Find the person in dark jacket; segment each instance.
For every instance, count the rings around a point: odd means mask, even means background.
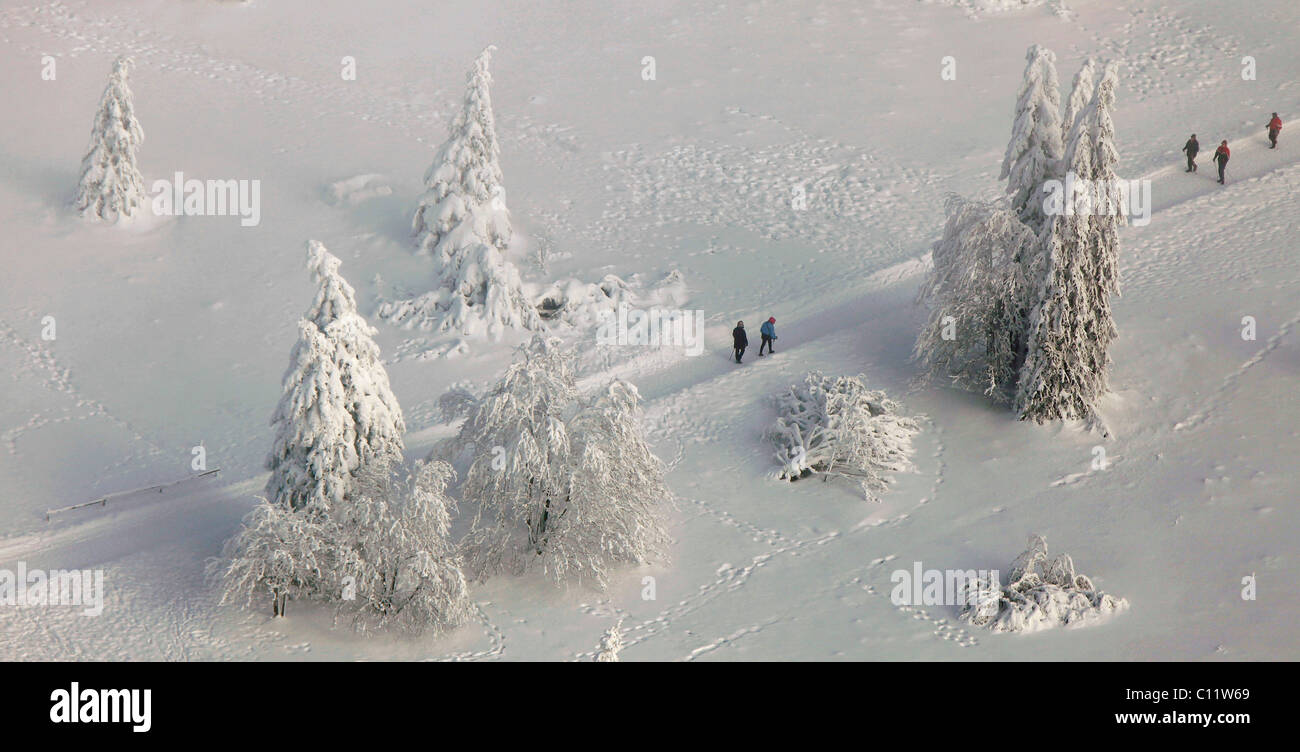
[[[1282,121],[1276,112],[1274,112],[1270,121],[1267,126],[1268,136],[1271,144],[1270,148],[1276,148],[1279,134],[1282,127]]]
[[[761,341],[759,355],[761,358],[764,353],[764,347],[766,347],[769,354],[774,354],[772,343],[776,338],[774,326],[775,322],[775,317],[771,317],[760,327]]]
[[[1185,145],[1182,150],[1187,156],[1187,172],[1195,172],[1197,168],[1195,161],[1195,157],[1199,151],[1199,144],[1194,133],[1190,138]]]
[[[1230,151],[1227,140],[1223,140],[1215,152],[1213,159],[1218,165],[1219,183],[1224,185],[1225,170],[1230,157]]]
[[[741,363],[744,352],[748,344],[747,336],[744,327],[743,321],[738,321],[736,328],[733,331],[733,344],[735,352],[735,358],[737,363]]]

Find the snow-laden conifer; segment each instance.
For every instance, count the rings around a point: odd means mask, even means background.
[[[601,639],[598,651],[595,658],[595,662],[620,662],[619,654],[624,647],[621,636],[622,618],[615,625],[605,632]]]
[[[75,203],[82,215],[114,222],[124,217],[130,217],[141,211],[146,199],[142,177],[136,165],[137,152],[145,136],[134,111],[133,98],[127,81],[133,60],[128,57],[119,57],[115,62],[95,116],[89,147],[82,161],[81,176]]]
[[[1022,84],[1018,94],[1011,138],[1008,144],[999,178],[1009,180],[1005,191],[1010,195],[1013,210],[1037,232],[1043,226],[1045,218],[1043,210],[1044,182],[1058,175],[1063,152],[1061,134],[1061,102],[1054,53],[1038,45],[1031,45],[1026,54],[1027,63]]]
[[[1066,100],[1061,124],[1063,145],[1069,143],[1071,132],[1080,115],[1087,109],[1093,97],[1095,89],[1096,60],[1090,57],[1085,60],[1073,79],[1070,95]]]

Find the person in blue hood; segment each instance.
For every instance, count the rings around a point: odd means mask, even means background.
[[[759,354],[760,358],[764,353],[764,347],[766,347],[769,354],[774,354],[772,342],[777,339],[775,331],[775,317],[770,317],[767,321],[763,323],[760,329],[761,341]]]

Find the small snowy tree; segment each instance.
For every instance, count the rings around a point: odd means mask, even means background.
[[[1062,132],[1062,144],[1069,144],[1071,132],[1080,115],[1086,110],[1094,95],[1095,83],[1096,62],[1094,58],[1088,57],[1074,77],[1070,95],[1066,102],[1061,124]]]
[[[340,531],[347,541],[346,552],[340,567],[352,589],[348,598],[340,602],[340,610],[351,614],[353,626],[360,631],[396,626],[410,632],[443,631],[464,622],[470,616],[471,607],[459,556],[449,539],[450,511],[455,504],[446,494],[447,483],[454,471],[445,462],[420,462],[400,483],[396,478],[396,465],[388,461],[371,464],[359,479],[356,503],[349,505],[340,520]]]
[[[900,406],[878,391],[869,390],[861,377],[842,376],[830,379],[815,371],[807,374],[803,383],[794,385],[776,399],[779,417],[766,434],[777,450],[775,455],[781,466],[775,476],[793,481],[819,472],[826,477],[842,476],[857,480],[867,500],[878,501],[876,493],[884,491],[892,481],[891,473],[911,468],[912,438],[921,429],[916,420],[899,415]]]
[[[523,294],[518,270],[505,256],[512,234],[499,163],[499,150],[489,92],[491,78],[488,67],[493,46],[483,50],[469,74],[463,108],[453,121],[447,141],[441,146],[425,175],[426,190],[415,212],[412,227],[420,253],[436,257],[440,282],[435,290],[410,299],[386,302],[379,308],[379,316],[404,326],[474,335],[484,331],[495,340],[507,328],[538,330],[542,324],[537,312]]]
[[[1095,587],[1089,578],[1076,572],[1072,558],[1065,554],[1050,557],[1045,539],[1039,535],[1030,535],[1027,549],[1012,564],[1009,583],[1005,585],[980,579],[968,581],[962,598],[964,605],[959,618],[975,626],[984,627],[996,632],[1017,632],[1034,631],[1059,625],[1074,626],[1092,623],[1107,615],[1126,610],[1129,605],[1127,600],[1104,593]]]
[[[930,310],[928,321],[918,338],[914,352],[927,378],[946,380],[960,388],[978,391],[1006,403],[1012,399],[1023,355],[1025,330],[1031,291],[1039,287],[1026,279],[1025,260],[1035,257],[1036,236],[1014,213],[996,204],[972,201],[953,195],[946,200],[948,218],[942,238],[932,246],[932,269],[918,297]]]
[[[243,521],[240,531],[225,544],[222,561],[214,562],[221,581],[221,603],[239,603],[250,606],[264,598],[270,600],[273,617],[284,617],[288,600],[312,598],[328,589],[336,551],[328,520],[307,512],[295,512],[284,505],[262,500]]]
[[[405,424],[371,334],[375,332],[357,312],[353,288],[337,273],[340,262],[316,241],[308,242],[308,266],[320,288],[300,327],[300,335],[284,380],[284,393],[271,421],[277,430],[268,464],[271,474],[267,487],[267,496],[296,510],[319,503],[327,510],[343,502],[350,491],[353,477],[368,462],[401,457]]]
[[[1000,178],[1009,180],[1005,191],[1011,195],[1012,209],[1037,232],[1044,225],[1045,217],[1043,210],[1044,182],[1058,174],[1063,153],[1061,135],[1061,105],[1054,53],[1038,45],[1031,45],[1026,54],[1027,64],[1017,101],[1012,133],[1001,168]]]
[[[89,147],[82,161],[82,171],[75,204],[83,216],[113,221],[134,215],[146,201],[143,179],[136,165],[136,155],[144,135],[134,111],[132,94],[128,85],[128,75],[134,60],[128,57],[119,57],[115,62],[93,123]]]
[[[1038,303],[1029,318],[1029,338],[1016,401],[1021,420],[1082,419],[1106,432],[1096,411],[1097,402],[1107,388],[1106,376],[1109,360],[1107,349],[1117,333],[1110,305],[1110,295],[1117,293],[1117,266],[1118,240],[1115,230],[1122,217],[1097,213],[1106,210],[1105,204],[1114,200],[1114,145],[1098,147],[1101,140],[1113,145],[1113,126],[1109,121],[1117,72],[1110,63],[1090,105],[1074,128],[1068,153],[1069,173],[1090,182],[1075,202],[1066,205],[1052,217],[1042,236],[1048,269]]]
[[[622,618],[615,625],[605,632],[601,639],[599,649],[595,658],[595,662],[620,662],[619,654],[624,647],[621,636]]]
[[[555,582],[574,581],[603,589],[614,566],[665,559],[668,544],[662,512],[671,501],[661,462],[650,453],[640,427],[635,387],[619,381],[586,404],[578,402],[569,355],[555,350],[555,344],[536,336],[495,388],[483,398],[462,427],[459,442],[473,447],[473,457],[462,490],[462,499],[479,507],[473,527],[463,544],[469,572],[479,580],[500,572],[519,573],[539,566]]]

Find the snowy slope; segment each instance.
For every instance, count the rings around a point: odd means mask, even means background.
[[[0,218],[6,230],[0,300],[0,566],[105,568],[108,604],[98,618],[63,609],[0,609],[0,658],[47,659],[589,659],[612,620],[624,616],[625,660],[846,659],[1297,659],[1296,454],[1294,375],[1300,367],[1296,203],[1300,158],[1287,129],[1276,152],[1262,138],[1268,112],[1300,112],[1298,11],[1291,0],[1250,3],[1070,0],[1067,19],[1040,7],[970,17],[957,8],[925,2],[567,3],[271,2],[112,1],[0,4],[0,98]],[[472,589],[480,621],[438,640],[359,639],[306,608],[280,622],[217,605],[201,571],[260,493],[280,377],[313,288],[303,265],[303,242],[318,237],[339,257],[368,314],[377,295],[373,277],[419,292],[432,280],[428,261],[412,256],[408,229],[423,173],[459,100],[469,62],[488,43],[496,44],[493,96],[513,223],[523,236],[516,261],[528,281],[681,273],[709,325],[701,358],[625,352],[589,357],[587,381],[618,373],[641,387],[650,438],[679,497],[671,565],[629,573],[604,593],[556,590],[538,579],[499,578]],[[1064,81],[1088,54],[1122,61],[1116,119],[1124,177],[1152,180],[1155,213],[1149,226],[1125,228],[1112,385],[1108,471],[1089,471],[1099,436],[1024,424],[975,396],[912,385],[911,347],[923,317],[912,301],[940,226],[945,193],[993,195],[1027,45],[1054,48]],[[843,485],[769,482],[768,398],[810,371],[866,374],[870,383],[925,417],[916,464],[876,506]],[[173,176],[262,180],[262,224],[246,229],[231,217],[184,217],[123,230],[82,223],[67,209],[94,107],[114,56],[130,52],[145,183]],[[1006,568],[1035,531],[1133,608],[1097,628],[995,636],[957,624],[955,607],[897,608],[888,600],[894,568]],[[509,343],[476,343],[459,359],[424,359],[425,336],[382,326],[378,338],[409,427],[408,456],[420,456],[450,430],[436,421],[436,399],[452,382],[490,383],[509,357]],[[218,477],[45,521],[45,509],[190,475],[191,448],[202,443]],[[755,325],[770,314],[779,320],[778,356],[729,363],[727,333],[737,318]],[[1227,187],[1214,183],[1208,152],[1223,137],[1234,146]],[[1191,131],[1201,137],[1204,173],[1184,175],[1178,150]],[[538,243],[556,252],[544,273],[526,255]],[[1239,598],[1241,577],[1259,576],[1259,601]],[[958,80],[940,80],[939,59],[957,58]],[[1258,81],[1240,79],[1242,56],[1258,59]],[[339,78],[343,55],[357,58],[358,81]],[[792,185],[805,186],[808,210],[790,209]],[[41,318],[56,316],[57,340],[41,340]],[[657,80],[641,80],[643,56],[656,56]],[[1239,337],[1245,315],[1258,320],[1258,340]],[[657,577],[657,600],[640,598],[645,574]],[[58,60],[54,82],[39,76],[44,54]]]

